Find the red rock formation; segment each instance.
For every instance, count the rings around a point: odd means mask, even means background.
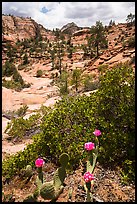
[[[3,41],[10,41],[15,42],[18,40],[30,39],[33,38],[33,39],[41,36],[44,38],[48,38],[50,40],[54,40],[55,36],[54,38],[53,32],[46,29],[41,25],[37,23],[32,19],[31,18],[27,18],[11,16],[12,15],[8,16],[2,15],[2,25]]]
[[[72,32],[71,35],[71,44],[73,44],[74,50],[72,54],[72,59],[68,59],[68,53],[66,47],[68,46],[64,45],[64,55],[62,63],[65,67],[66,63],[71,69],[73,65],[78,62],[84,63],[88,59],[88,63],[86,67],[87,71],[90,70],[98,69],[98,66],[104,63],[111,66],[115,63],[119,61],[125,61],[135,57],[135,51],[134,47],[130,48],[126,43],[130,38],[135,36],[135,26],[128,27],[126,23],[124,24],[119,24],[111,27],[107,27],[106,31],[106,35],[108,40],[108,48],[104,49],[99,48],[100,56],[97,58],[92,58],[88,57],[83,59],[84,51],[80,45],[87,45],[87,37],[90,37],[90,28],[86,27],[82,28],[73,23],[71,23],[64,26],[59,30],[63,33],[64,31],[68,32]],[[29,48],[25,50],[28,54],[30,63],[34,63],[36,61],[45,63],[47,59],[51,62],[49,50],[55,45],[56,47],[56,43],[54,32],[48,30],[41,25],[37,23],[31,18],[26,18],[2,15],[2,59],[6,59],[6,43],[9,42],[14,45],[17,40],[31,39],[31,38],[35,39],[38,37],[42,36],[43,39],[46,39],[48,39],[51,45],[48,50],[43,50],[41,53],[41,47],[38,47],[35,51],[31,53]],[[68,35],[64,33],[65,40],[68,41]],[[18,53],[20,53],[22,48],[18,48]],[[45,45],[47,41],[45,40]],[[125,44],[123,47],[123,42]],[[45,55],[47,58],[46,60]]]

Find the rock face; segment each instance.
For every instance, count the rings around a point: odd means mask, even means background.
[[[49,38],[52,40],[54,39],[54,35],[51,33],[53,32],[46,29],[41,25],[35,22],[33,19],[29,18],[17,17],[9,15],[10,16],[4,15],[2,15],[2,41],[7,41],[16,42],[17,40],[21,40],[19,41],[26,39],[37,38],[42,36],[44,38]]]
[[[71,70],[75,64],[81,62],[79,63],[86,64],[82,66],[85,67],[86,71],[92,72],[93,70],[97,71],[99,65],[106,64],[111,67],[116,63],[120,62],[124,62],[128,60],[133,62],[132,63],[134,67],[135,49],[134,43],[135,41],[135,26],[127,26],[127,24],[120,23],[116,25],[109,27],[106,26],[105,31],[108,42],[108,47],[104,49],[100,47],[99,50],[99,55],[96,59],[96,50],[92,46],[92,42],[89,48],[88,39],[91,35],[89,27],[78,27],[74,22],[66,24],[59,31],[61,35],[65,39],[65,43],[61,39],[60,41],[62,44],[62,48],[64,55],[62,58],[62,66],[68,66]],[[52,63],[50,50],[51,52],[52,48],[55,52],[53,57],[56,58],[54,63],[57,63],[57,56],[56,52],[57,40],[54,32],[46,29],[41,25],[35,22],[33,19],[20,17],[2,15],[2,60],[3,64],[8,58],[7,53],[10,54],[9,44],[14,44],[16,45],[12,47],[17,50],[12,50],[15,54],[16,63],[21,64],[23,60],[23,55],[22,50],[27,53],[29,58],[29,62],[32,66],[35,63],[40,63],[50,67]],[[21,41],[25,39],[34,39],[33,42],[29,42],[28,47],[24,48],[25,47],[15,44],[18,39]],[[90,49],[94,49],[93,50],[95,57],[90,55]],[[69,40],[72,47],[69,50]],[[35,38],[39,38],[37,43],[37,47]],[[72,53],[71,55],[68,55],[71,49]],[[49,72],[44,76],[49,76]],[[42,40],[40,39],[42,36]]]
[[[72,34],[80,29],[74,22],[70,23],[69,23],[63,26],[60,30],[62,32],[68,34]]]
[[[78,36],[86,34],[90,34],[90,29],[86,29],[84,28],[82,29],[81,29],[73,33],[73,36]]]
[[[82,44],[86,45],[87,43],[87,37],[90,36],[90,29],[88,28],[81,28],[83,29],[78,29],[80,30],[76,31],[72,34],[71,41],[73,44],[73,45],[77,45],[80,44],[78,45]]]

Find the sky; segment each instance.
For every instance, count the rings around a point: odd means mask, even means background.
[[[115,21],[116,25],[118,23],[126,23],[126,19],[127,17],[130,13],[135,14],[135,2],[2,2],[2,14],[11,14],[17,16],[27,17],[31,17],[33,19],[38,23],[42,25],[47,29],[53,30],[53,29],[57,28],[61,29],[62,27],[68,23],[74,22],[77,25],[81,27],[90,27],[96,24],[96,21],[100,21],[102,22],[104,26],[109,24],[110,20],[111,20]]]

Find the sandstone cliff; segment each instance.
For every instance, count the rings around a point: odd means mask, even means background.
[[[67,34],[71,34],[72,36],[72,34],[80,29],[74,22],[70,23],[69,23],[63,26],[60,30],[62,32]]]
[[[35,22],[33,19],[29,18],[17,17],[10,15],[2,15],[2,41],[10,41],[14,43],[15,42],[18,40],[30,39],[34,39],[42,37],[43,38],[49,38],[47,39],[52,40],[54,39],[54,35],[53,35],[52,31],[46,29],[41,25]]]
[[[125,23],[120,23],[116,25],[106,27],[106,34],[108,42],[108,47],[105,49],[100,49],[100,54],[98,58],[87,56],[85,59],[84,54],[85,50],[83,48],[87,49],[89,45],[88,44],[87,37],[90,37],[90,28],[86,27],[78,27],[74,22],[64,25],[59,31],[65,37],[63,41],[61,40],[62,47],[63,53],[62,62],[62,66],[67,66],[71,69],[77,66],[83,68],[88,72],[97,74],[99,65],[106,64],[112,67],[115,63],[128,61],[132,60],[134,63],[135,53],[135,47],[134,43],[135,35],[135,26],[129,26]],[[55,32],[49,30],[45,28],[41,25],[35,22],[33,19],[20,17],[2,15],[2,55],[3,63],[8,59],[7,52],[8,50],[8,55],[15,53],[14,58],[17,64],[21,64],[22,62],[24,53],[27,53],[29,60],[30,64],[36,63],[40,63],[49,64],[50,68],[52,63],[51,54],[51,50],[55,50],[54,51],[55,64],[58,57],[57,52],[58,48],[58,44]],[[16,44],[17,40],[23,41],[26,39],[33,39],[31,42],[27,42],[28,45],[26,47],[25,43],[20,45]],[[70,34],[71,40],[71,49],[73,50],[72,54],[68,53],[71,51],[67,39],[68,33]],[[8,41],[13,47],[17,50],[9,49]],[[70,59],[68,55],[72,56]],[[38,40],[36,43],[36,38]]]

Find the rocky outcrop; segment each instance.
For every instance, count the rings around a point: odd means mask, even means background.
[[[81,29],[73,22],[71,23],[69,23],[63,26],[60,30],[61,32],[67,34],[71,34],[71,35],[75,32]]]
[[[135,49],[131,49],[133,50],[125,50],[123,53],[123,57],[127,57],[132,56],[130,57],[135,57]]]
[[[73,36],[78,36],[86,34],[90,34],[90,29],[81,29],[77,31],[76,31],[71,35]]]
[[[41,25],[35,22],[33,19],[29,18],[17,17],[10,15],[2,15],[2,40],[3,42],[6,41],[16,42],[18,40],[23,41],[21,40],[28,39],[34,39],[39,37],[46,38],[53,40],[54,39],[54,35],[53,35],[52,31],[46,29]]]
[[[122,24],[115,25],[109,28],[109,27],[105,30],[108,42],[108,48],[99,47],[99,55],[100,56],[96,57],[96,50],[94,50],[93,58],[88,52],[85,58],[83,57],[86,51],[82,48],[87,48],[90,53],[90,49],[87,38],[91,36],[89,27],[79,27],[73,22],[65,25],[60,29],[58,29],[59,33],[61,32],[61,36],[65,37],[66,45],[62,40],[63,44],[62,47],[64,54],[62,61],[62,66],[68,66],[68,69],[72,69],[73,64],[80,62],[81,63],[85,62],[85,60],[89,60],[88,64],[86,67],[87,71],[97,70],[99,66],[103,64],[107,64],[111,66],[118,62],[123,62],[127,60],[131,60],[132,64],[134,64],[135,53],[134,42],[135,30],[135,26],[128,27],[126,23]],[[41,25],[35,22],[33,19],[20,17],[2,15],[2,57],[4,63],[7,58],[8,60],[6,53],[9,52],[7,44],[15,43],[18,39],[21,40],[33,38],[34,39],[41,37],[46,40],[39,43],[37,42],[38,46],[33,46],[35,42],[29,44],[25,50],[28,55],[30,64],[41,62],[39,63],[47,63],[47,59],[51,64],[50,50],[56,47],[57,43],[57,38],[56,40],[55,32],[48,30]],[[15,45],[16,50],[17,48],[16,57],[18,63],[22,63],[22,55],[20,54],[22,50],[21,46]],[[71,44],[73,47],[72,58],[68,58],[68,52],[69,44],[67,40],[70,40]],[[36,49],[32,51],[32,47]],[[91,44],[91,50],[92,48],[92,42]],[[70,36],[67,35],[70,34]]]

